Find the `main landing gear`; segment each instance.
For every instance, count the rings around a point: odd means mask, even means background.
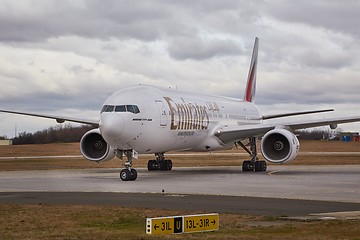
[[[120,179],[124,181],[133,181],[137,179],[137,172],[135,169],[131,168],[132,164],[132,160],[134,156],[135,152],[134,150],[125,150],[127,151],[122,151],[116,152],[116,156],[122,159],[122,158],[124,154],[127,158],[127,160],[124,165],[125,165],[125,168],[121,170],[120,175]]]
[[[248,153],[250,154],[251,160],[243,161],[242,168],[244,172],[253,172],[253,171],[257,172],[266,171],[267,167],[267,165],[265,161],[261,160],[258,159],[257,155],[256,138],[254,137],[250,138],[249,137],[249,142],[246,146],[241,142],[236,142]],[[249,147],[249,148],[247,147],[248,145]]]
[[[148,163],[148,170],[150,171],[154,171],[158,170],[163,171],[170,171],[172,168],[172,161],[170,160],[166,160],[164,157],[164,153],[156,153],[155,156],[156,156],[156,160],[149,160]]]
[[[125,165],[125,168],[121,170],[120,175],[120,179],[124,181],[133,181],[137,179],[137,172],[136,170],[132,168],[132,162],[133,158],[137,158],[137,153],[133,150],[116,150],[115,153],[118,158],[123,159],[124,155],[127,159],[127,160],[124,165]],[[166,160],[164,157],[164,153],[156,153],[155,156],[156,156],[156,160],[149,160],[148,163],[148,170],[151,171],[159,170],[164,171],[168,171],[172,169],[172,161],[170,160]]]

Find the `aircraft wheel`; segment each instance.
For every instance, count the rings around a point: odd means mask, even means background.
[[[261,165],[262,165],[261,161],[256,161],[255,164],[255,170],[256,172],[260,172],[261,170]]]
[[[160,171],[166,171],[167,169],[167,167],[166,160],[161,160],[163,161],[159,161]]]
[[[255,172],[261,172],[262,162],[260,161],[256,161],[255,164]]]
[[[172,167],[173,165],[171,160],[165,160],[166,170],[170,171],[171,169],[172,171]]]
[[[148,163],[148,171],[153,171],[158,169],[156,167],[157,163],[156,165],[156,160],[149,160]]]
[[[131,172],[127,169],[123,169],[122,171],[121,169],[120,175],[120,179],[123,181],[128,181],[130,180],[132,176]]]
[[[242,168],[244,172],[254,171],[254,164],[250,161],[243,161],[243,163]]]
[[[267,170],[267,165],[266,161],[262,161],[262,169],[260,170],[265,171]]]
[[[267,165],[265,161],[256,161],[255,164],[255,171],[257,172],[266,171]]]
[[[133,181],[137,179],[137,171],[135,169],[131,169],[131,176],[130,181]]]

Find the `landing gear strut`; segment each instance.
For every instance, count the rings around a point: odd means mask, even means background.
[[[161,170],[162,171],[170,171],[172,168],[172,161],[170,160],[166,160],[164,156],[164,153],[156,153],[155,156],[156,156],[156,160],[149,160],[148,163],[148,170],[151,171]]]
[[[120,175],[120,179],[124,181],[133,181],[137,179],[137,172],[135,169],[131,168],[132,164],[132,161],[135,153],[134,150],[128,150],[124,151],[116,151],[116,156],[122,159],[123,155],[125,155],[127,159],[127,160],[124,165],[125,165],[125,168],[121,170]]]
[[[251,160],[243,161],[242,168],[244,172],[254,171],[257,172],[266,171],[267,167],[267,165],[265,161],[261,160],[259,160],[257,156],[256,137],[251,137],[253,138],[249,138],[249,142],[246,146],[241,142],[236,142],[248,153],[250,154]],[[249,148],[246,147],[249,146]]]

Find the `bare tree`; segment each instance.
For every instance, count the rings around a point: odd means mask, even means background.
[[[317,129],[312,129],[314,130],[299,130],[295,131],[295,133],[298,137],[299,139],[304,140],[314,140],[329,139],[332,137],[337,135],[338,133],[330,129],[325,129],[321,130]]]

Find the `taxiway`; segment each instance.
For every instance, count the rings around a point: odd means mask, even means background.
[[[169,172],[149,172],[145,169],[138,169],[138,179],[133,182],[124,182],[119,179],[119,169],[48,170],[26,171],[14,171],[0,172],[0,203],[19,203],[94,204],[113,204],[126,206],[151,207],[208,211],[215,211],[248,213],[270,215],[293,215],[339,211],[360,211],[360,166],[356,165],[334,166],[293,166],[269,166],[268,172],[250,173],[242,172],[241,167],[210,167],[188,168],[175,168]]]
[[[119,178],[119,169],[92,169],[70,170],[47,170],[25,171],[12,171],[0,172],[0,192],[20,192],[33,191],[60,192],[112,192],[153,193],[161,193],[182,194],[191,194],[214,195],[260,197],[293,199],[330,201],[360,203],[360,165],[334,166],[284,166],[269,166],[267,172],[248,173],[242,172],[241,167],[209,167],[175,168],[171,171],[165,172],[159,171],[149,172],[145,169],[138,169],[138,179],[133,182],[122,182]]]

